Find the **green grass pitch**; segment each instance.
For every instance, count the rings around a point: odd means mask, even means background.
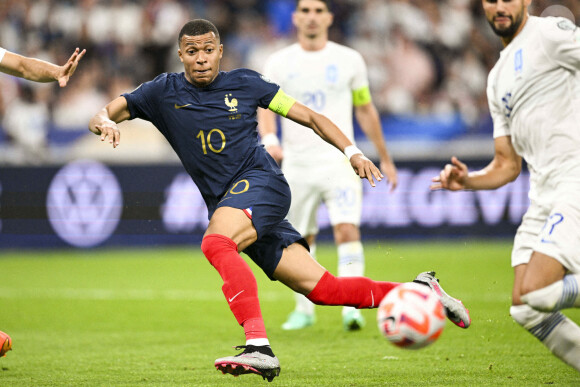
[[[411,280],[421,271],[436,270],[443,286],[449,293],[462,299],[471,311],[472,326],[465,331],[448,322],[440,339],[430,347],[415,351],[397,349],[380,336],[375,322],[376,310],[363,310],[368,325],[362,331],[351,333],[342,331],[340,307],[317,307],[317,325],[302,331],[289,333],[279,328],[294,305],[292,292],[281,284],[271,281],[251,262],[258,281],[263,313],[272,346],[281,363],[282,373],[270,384],[253,374],[236,378],[217,372],[212,364],[216,358],[236,353],[231,346],[244,344],[243,331],[236,323],[221,292],[221,279],[201,254],[199,247],[40,252],[36,251],[0,252],[0,330],[11,334],[14,349],[0,360],[0,386],[254,386],[260,384],[286,386],[406,386],[428,385],[449,386],[499,386],[580,385],[580,374],[557,359],[532,336],[514,323],[509,316],[512,271],[510,264],[511,241],[458,240],[450,242],[365,242],[367,273],[370,278],[402,282]],[[336,255],[333,245],[320,245],[318,251],[321,263],[335,273]],[[580,318],[579,310],[567,310],[566,314],[578,322]]]

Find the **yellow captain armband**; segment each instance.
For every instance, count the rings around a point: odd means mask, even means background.
[[[293,98],[287,95],[280,89],[279,90],[272,100],[268,107],[272,111],[286,118],[286,116],[291,107],[295,104],[296,100]]]
[[[371,102],[372,100],[370,91],[369,86],[364,86],[352,92],[353,104],[355,106],[360,106],[365,105]]]

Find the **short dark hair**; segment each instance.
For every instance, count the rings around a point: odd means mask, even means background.
[[[178,45],[180,45],[183,35],[193,36],[197,36],[207,34],[205,33],[213,32],[218,40],[219,42],[220,38],[219,31],[215,25],[209,21],[204,19],[195,19],[186,23],[182,28],[179,34],[178,41]]]
[[[319,1],[325,4],[326,5],[328,10],[330,11],[331,9],[331,0],[317,0],[315,1]],[[296,8],[297,8],[300,1],[303,1],[301,0],[296,0]]]

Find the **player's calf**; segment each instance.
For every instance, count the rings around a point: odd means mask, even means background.
[[[365,277],[337,277],[326,271],[313,290],[306,297],[316,305],[336,305],[351,306],[357,308],[376,308],[385,295],[400,283],[375,281]]]

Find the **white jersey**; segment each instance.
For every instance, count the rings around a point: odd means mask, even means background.
[[[264,75],[280,85],[284,92],[315,111],[326,116],[341,129],[354,144],[353,121],[353,91],[368,86],[367,68],[361,55],[353,49],[328,41],[325,47],[318,51],[305,51],[297,42],[271,55],[265,64]],[[312,167],[318,163],[343,162],[347,161],[344,155],[334,147],[323,140],[310,129],[287,119],[282,119],[282,143],[285,163],[303,163]]]
[[[6,52],[6,49],[5,49],[1,47],[0,48],[0,63],[1,63]]]
[[[567,19],[550,17],[544,18],[530,16],[522,30],[501,53],[498,61],[489,74],[487,92],[488,101],[494,125],[494,137],[509,136],[517,153],[526,160],[530,173],[530,199],[535,203],[549,205],[555,193],[580,183],[580,29]]]

